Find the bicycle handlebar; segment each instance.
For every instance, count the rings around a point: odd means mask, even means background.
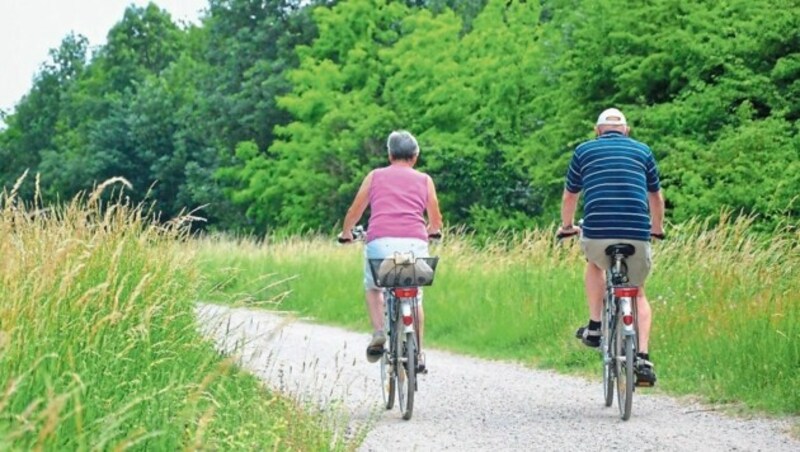
[[[578,230],[577,230],[565,233],[558,233],[556,236],[557,240],[561,240],[570,237],[580,234]]]
[[[351,243],[355,241],[359,241],[364,240],[366,236],[366,232],[364,230],[362,226],[359,225],[352,228],[351,231],[352,239],[346,239],[340,236],[337,237],[338,244],[342,244]]]
[[[365,240],[366,236],[366,231],[364,231],[363,227],[359,225],[353,228],[351,234],[352,232],[353,239],[346,239],[340,236],[336,237],[339,244],[344,244],[351,243],[355,241],[360,241]],[[430,240],[442,240],[442,231],[437,232],[429,233],[427,238]]]
[[[557,233],[555,238],[559,241],[577,235],[581,232],[579,228],[568,232],[562,233]],[[656,234],[658,233],[651,233],[650,236],[661,241],[665,240],[666,234],[664,233]]]
[[[566,238],[574,236],[579,234],[580,233],[576,231],[574,232],[564,233],[560,233],[556,235],[556,239],[558,240],[562,240]],[[652,237],[661,241],[665,240],[666,235],[662,233],[660,234],[651,233],[651,237]]]

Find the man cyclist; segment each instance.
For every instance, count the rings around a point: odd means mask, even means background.
[[[610,244],[629,243],[635,247],[635,254],[627,259],[629,283],[641,288],[637,299],[639,348],[636,371],[638,385],[655,385],[656,377],[648,351],[652,314],[644,289],[644,283],[651,266],[650,236],[663,237],[664,202],[656,162],[648,146],[629,137],[630,129],[622,112],[614,108],[608,108],[599,115],[595,128],[596,138],[577,145],[570,163],[562,201],[560,235],[581,232],[581,246],[587,260],[585,275],[585,288],[589,310],[589,323],[577,330],[576,335],[588,347],[599,347],[600,340],[601,312],[605,289],[605,270],[611,265],[604,251]],[[575,213],[581,190],[584,192],[584,222],[580,231],[573,225]]]

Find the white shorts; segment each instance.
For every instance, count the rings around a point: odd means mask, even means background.
[[[382,289],[375,285],[368,259],[381,259],[393,256],[395,252],[405,253],[410,252],[416,257],[429,257],[428,243],[426,241],[414,238],[398,238],[386,237],[370,241],[365,248],[364,285],[366,290],[375,289]],[[422,287],[419,288],[418,302],[421,303],[422,299]]]

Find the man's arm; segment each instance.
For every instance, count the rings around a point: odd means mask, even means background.
[[[567,234],[571,235],[576,233],[574,225],[574,216],[576,211],[580,193],[583,187],[583,177],[581,171],[580,159],[576,150],[571,157],[566,176],[565,188],[562,196],[561,219],[561,224],[558,231],[559,235]]]
[[[571,192],[565,189],[562,196],[561,219],[561,224],[559,228],[559,233],[564,233],[571,232],[574,227],[574,215],[577,208],[578,199],[580,194]]]
[[[369,203],[369,188],[373,172],[370,172],[363,181],[351,205],[348,210],[343,223],[343,229],[340,237],[344,239],[352,239],[352,229],[360,219]]]
[[[665,206],[664,198],[661,190],[654,192],[648,192],[648,197],[651,219],[651,234],[663,234],[664,232],[663,226]]]

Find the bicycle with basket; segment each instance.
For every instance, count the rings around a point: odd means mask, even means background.
[[[392,409],[396,398],[403,419],[408,420],[412,418],[415,394],[418,388],[417,372],[420,355],[419,347],[420,339],[418,304],[422,286],[432,285],[439,257],[417,257],[410,253],[394,253],[391,257],[376,259],[368,259],[370,269],[375,285],[383,290],[384,300],[384,325],[388,338],[388,344],[380,360],[381,381],[384,404],[387,410]],[[353,228],[353,241],[363,241],[366,234],[362,227]],[[441,240],[441,233],[429,234],[429,240]]]
[[[396,394],[399,408],[404,419],[409,420],[413,414],[414,396],[418,388],[417,367],[419,360],[419,330],[418,301],[421,286],[432,285],[439,257],[417,257],[410,253],[395,253],[392,257],[381,259],[369,259],[369,265],[376,285],[384,290],[385,325],[388,337],[388,345],[380,362],[382,389],[386,410],[393,408]]]

